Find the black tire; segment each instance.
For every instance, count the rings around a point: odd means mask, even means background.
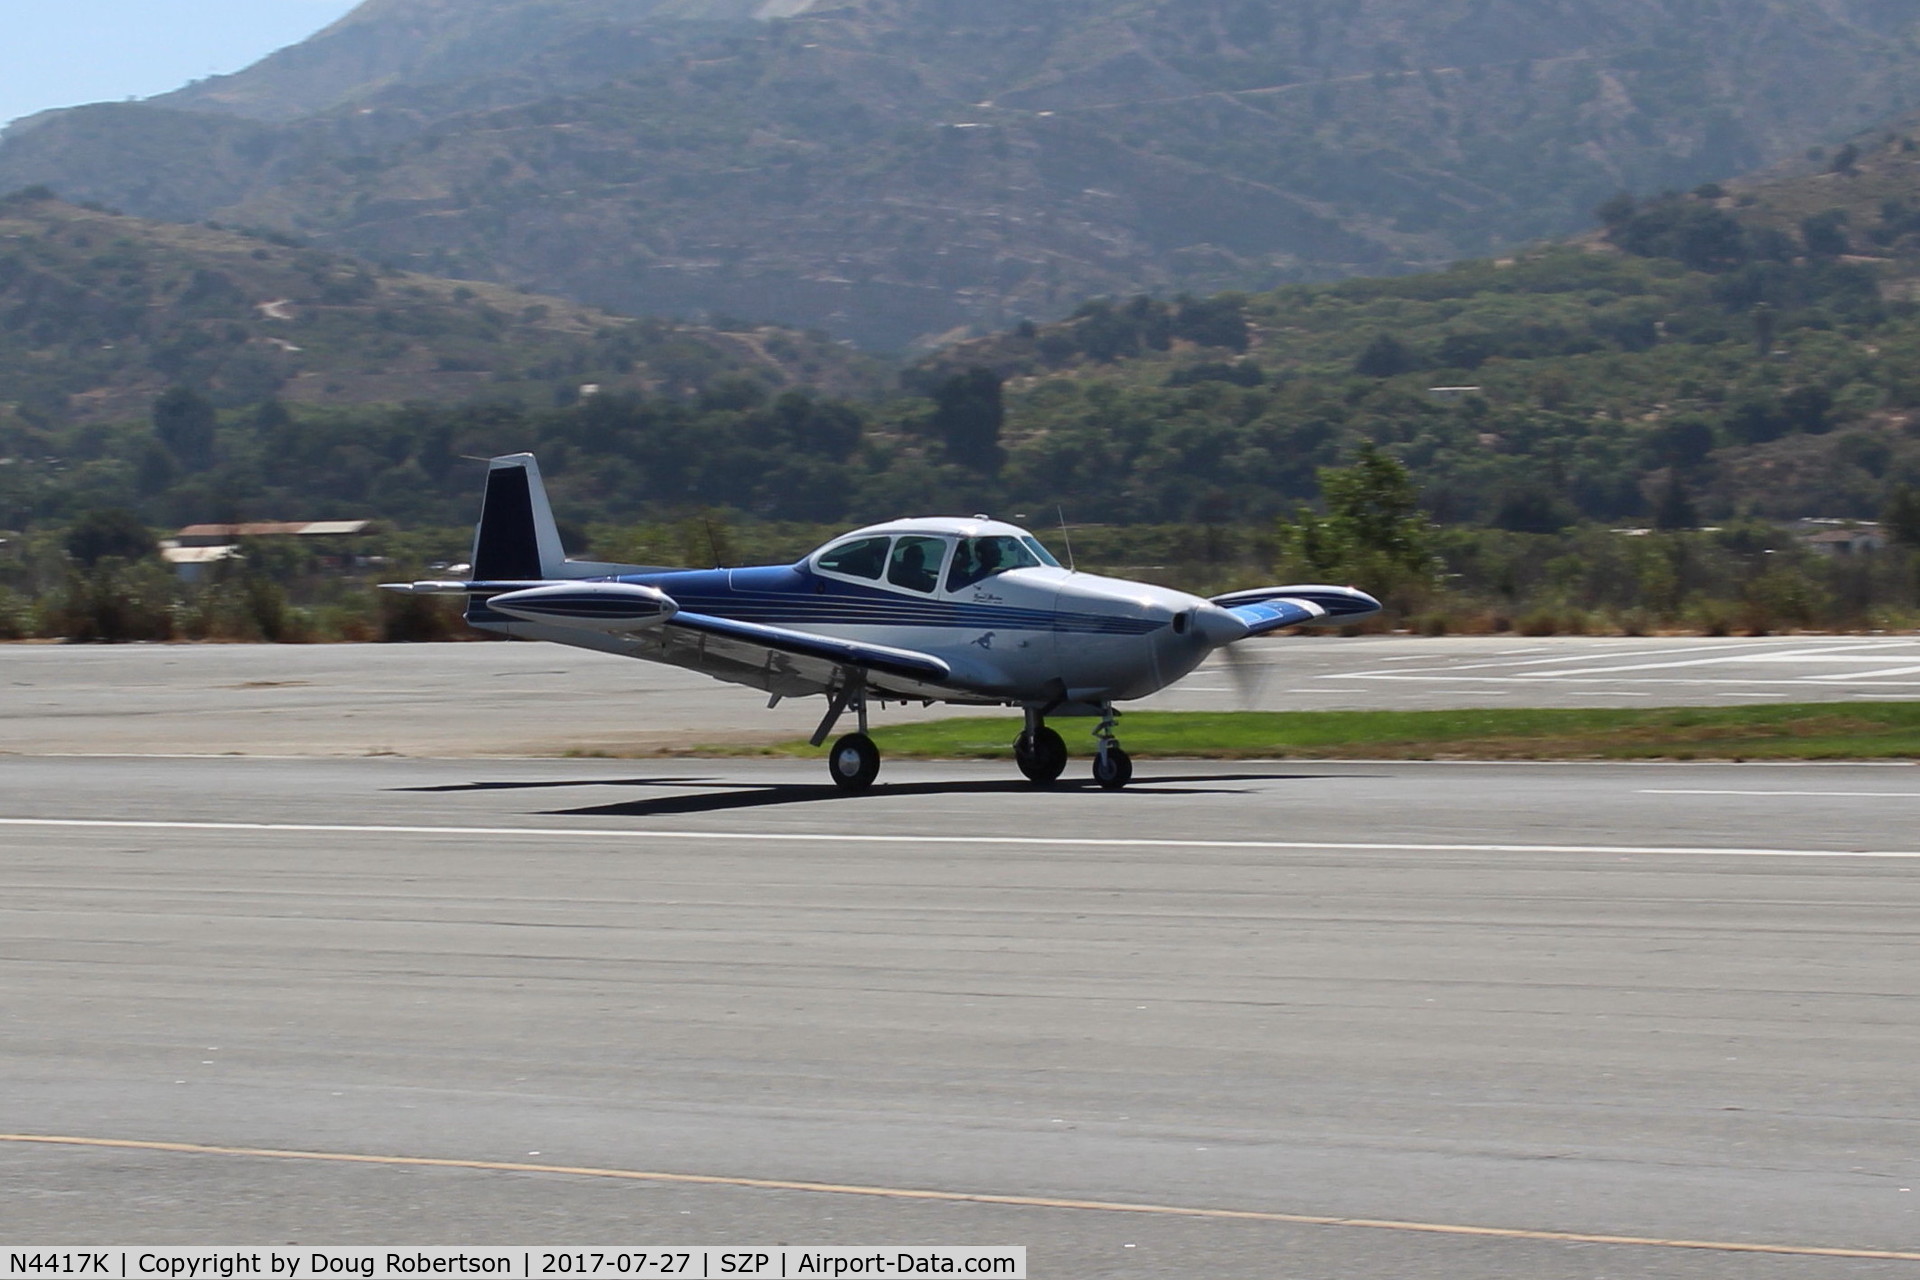
[[[831,747],[828,760],[830,774],[835,784],[844,791],[853,792],[864,791],[874,782],[880,767],[880,753],[870,738],[861,732],[841,736]]]
[[[1036,785],[1046,786],[1058,779],[1067,765],[1068,755],[1064,741],[1058,733],[1050,728],[1043,726],[1035,733],[1021,732],[1014,744],[1016,762],[1023,775]]]
[[[1132,761],[1126,752],[1116,745],[1104,746],[1095,756],[1093,764],[1093,778],[1104,789],[1113,790],[1125,787],[1133,776]]]

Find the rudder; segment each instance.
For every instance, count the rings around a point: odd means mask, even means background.
[[[491,458],[472,556],[471,578],[484,581],[536,581],[568,576],[565,555],[534,456],[529,453]]]

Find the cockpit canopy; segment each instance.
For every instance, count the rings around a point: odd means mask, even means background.
[[[1016,569],[1045,566],[1059,567],[1059,563],[1033,535],[1016,527],[987,521],[964,522],[927,520],[861,530],[832,542],[808,559],[815,570],[831,576],[881,584],[918,593],[959,592],[998,574]]]

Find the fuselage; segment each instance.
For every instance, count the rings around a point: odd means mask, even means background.
[[[1208,636],[1207,615],[1220,610],[1201,598],[1161,587],[1074,572],[1059,566],[1031,534],[1012,525],[986,520],[918,519],[873,526],[840,537],[794,565],[624,575],[619,581],[663,590],[681,610],[928,653],[949,663],[956,691],[1006,702],[1099,702],[1142,698],[1189,674],[1216,645]]]

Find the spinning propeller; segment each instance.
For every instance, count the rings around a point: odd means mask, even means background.
[[[1218,651],[1236,689],[1240,711],[1258,710],[1273,664],[1260,660],[1240,644],[1228,644]]]

